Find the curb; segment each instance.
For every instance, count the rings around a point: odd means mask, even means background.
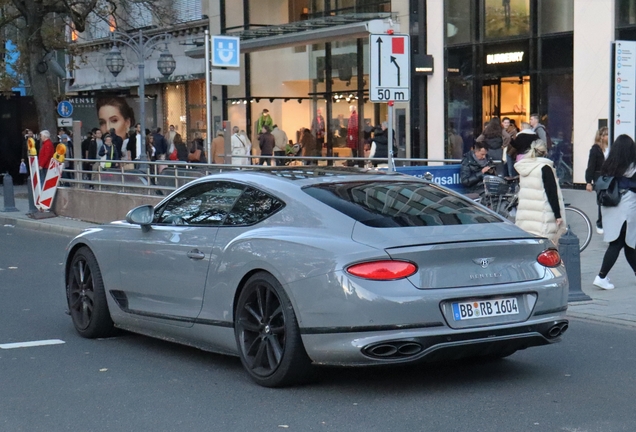
[[[0,223],[4,225],[9,224],[21,228],[57,234],[71,235],[75,236],[87,229],[83,227],[76,227],[53,224],[29,219],[14,218],[0,214]]]
[[[636,322],[633,321],[614,318],[591,314],[583,313],[571,313],[568,309],[567,317],[571,319],[582,321],[590,322],[613,325],[631,329],[636,329]]]

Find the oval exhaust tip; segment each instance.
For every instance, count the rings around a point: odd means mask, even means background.
[[[417,354],[422,351],[422,347],[420,344],[414,343],[406,343],[399,347],[398,352],[403,355],[405,356],[409,356]]]
[[[398,348],[391,344],[383,344],[372,347],[369,352],[376,356],[381,357],[389,357],[394,355],[398,352]]]

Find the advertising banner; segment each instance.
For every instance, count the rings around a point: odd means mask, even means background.
[[[66,100],[73,106],[73,119],[82,121],[82,136],[95,128],[99,128],[104,134],[113,127],[116,134],[124,139],[129,129],[139,123],[139,97],[102,94],[99,95],[70,97]],[[151,129],[158,127],[156,111],[156,99],[147,97],[145,102],[146,122],[146,128]]]
[[[624,134],[629,135],[632,139],[636,138],[636,42],[632,41],[615,41],[613,47],[612,60],[612,81],[610,103],[610,119],[612,119],[610,127],[611,132],[610,137],[610,143],[614,141],[619,135]]]

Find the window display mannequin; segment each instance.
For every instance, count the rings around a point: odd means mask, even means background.
[[[325,132],[326,128],[325,121],[324,117],[322,115],[321,110],[319,107],[316,112],[316,116],[312,121],[311,131],[316,139],[317,145],[318,143],[321,149],[325,140]]]
[[[351,114],[350,115],[348,123],[346,142],[347,147],[351,148],[353,153],[354,157],[357,156],[358,144],[358,116],[355,105],[351,105],[349,108]]]
[[[258,118],[256,126],[256,135],[260,135],[262,133],[262,129],[264,126],[268,126],[270,128],[270,132],[273,127],[274,123],[272,118],[269,113],[269,109],[263,109],[261,116]]]

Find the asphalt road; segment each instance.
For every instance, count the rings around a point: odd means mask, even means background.
[[[107,340],[86,340],[77,336],[65,311],[61,266],[67,237],[0,226],[0,344],[59,339],[65,344],[7,349],[0,349],[0,431],[419,431],[547,431],[590,432],[632,431],[636,429],[636,330],[574,320],[562,343],[520,352],[503,361],[476,364],[468,362],[430,366],[360,369],[321,369],[314,384],[288,389],[264,389],[253,384],[242,370],[239,360],[127,333]]]

